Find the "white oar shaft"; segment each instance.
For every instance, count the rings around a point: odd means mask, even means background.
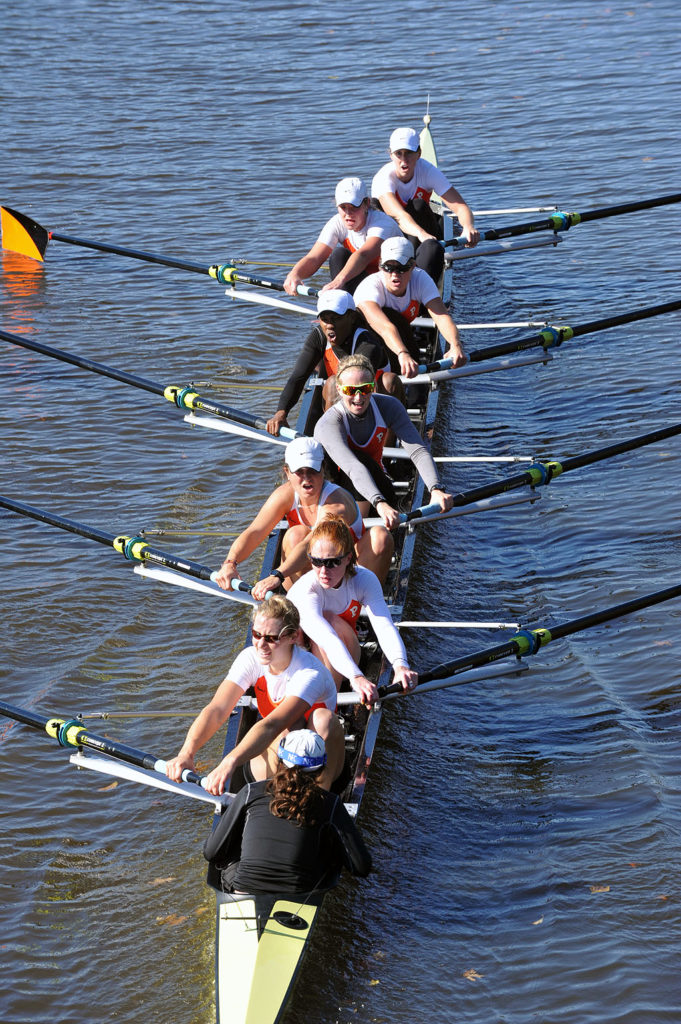
[[[527,239],[515,238],[492,243],[482,242],[473,249],[462,248],[447,252],[445,258],[447,263],[458,260],[505,254],[512,251],[541,247],[548,245],[555,246],[563,241],[562,235],[547,234],[540,236],[533,236]]]
[[[542,497],[537,491],[527,494],[520,494],[512,496],[499,496],[480,500],[458,508],[454,508],[447,512],[418,518],[406,523],[401,523],[400,528],[414,526],[429,522],[494,510],[527,502],[533,503]],[[378,525],[383,525],[383,520],[378,517],[364,519],[364,523],[367,528]]]
[[[482,621],[480,622],[472,621],[468,622],[462,621],[401,621],[394,624],[399,628],[441,628],[470,629],[474,628],[498,630],[502,629],[506,630],[511,629],[517,630],[521,628],[521,623],[491,622]]]
[[[250,594],[233,591],[222,590],[217,583],[200,581],[166,569],[152,567],[141,564],[135,566],[133,571],[140,576],[152,578],[160,582],[182,587],[201,593],[244,604],[253,605],[258,604]]]
[[[401,380],[406,384],[431,383],[441,382],[453,379],[467,377],[529,365],[536,363],[547,363],[553,359],[553,353],[542,349],[538,352],[505,357],[497,360],[491,360],[479,363],[468,364],[454,369],[436,371],[426,374],[420,374],[412,378],[401,376]]]
[[[460,673],[447,679],[436,680],[420,685],[414,690],[409,693],[390,693],[382,700],[389,700],[409,696],[416,696],[439,689],[496,678],[507,675],[515,675],[529,670],[529,665],[521,660],[511,663],[488,666],[483,666]],[[337,700],[338,706],[345,706],[360,703],[359,695],[355,691],[339,693]]]
[[[540,321],[498,322],[467,324],[456,323],[459,330],[494,329],[509,328],[543,328],[548,325],[548,321],[544,320]],[[434,321],[429,317],[418,317],[411,322],[412,326],[429,328],[433,327]]]
[[[210,794],[197,785],[185,783],[175,783],[159,771],[146,771],[124,763],[95,756],[87,755],[79,751],[70,755],[70,762],[80,768],[86,768],[93,771],[145,785],[213,805],[219,811],[232,797],[228,794],[217,797]],[[157,762],[158,768],[166,762]]]
[[[437,463],[531,463],[536,460],[530,456],[434,456],[433,461]],[[402,460],[410,458],[408,454],[402,447],[386,447],[383,451],[384,458],[392,458]]]
[[[263,431],[246,427],[208,415],[189,413],[183,417],[187,423],[205,428],[211,429],[257,441],[285,447],[288,441]]]
[[[235,300],[240,300],[282,309],[292,312],[303,314],[313,319],[317,317],[316,309],[308,306],[275,298],[275,297],[244,290],[238,290],[231,288],[226,289],[225,295]]]

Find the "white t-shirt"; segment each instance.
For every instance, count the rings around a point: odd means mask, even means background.
[[[408,666],[405,648],[399,633],[392,620],[383,595],[380,582],[374,573],[359,565],[356,574],[350,577],[346,575],[338,588],[323,588],[312,570],[299,579],[290,589],[287,596],[299,610],[302,630],[326,653],[334,669],[350,680],[363,673],[324,615],[324,611],[340,614],[346,611],[354,602],[366,608],[380,646],[386,657],[393,667]]]
[[[327,668],[312,654],[295,645],[292,649],[292,657],[287,669],[278,673],[274,673],[259,661],[254,646],[249,646],[238,655],[227,674],[227,678],[245,691],[256,683],[257,679],[264,675],[269,695],[274,704],[289,696],[299,697],[311,706],[322,703],[330,710],[334,710],[337,702],[337,691],[333,678]]]
[[[361,248],[369,237],[377,237],[384,240],[390,237],[402,236],[402,233],[395,220],[381,211],[370,209],[363,229],[359,232],[349,230],[339,214],[330,219],[323,228],[317,240],[332,249],[340,245],[347,239],[355,252]]]
[[[354,295],[355,302],[358,307],[364,302],[369,301],[377,303],[381,308],[387,307],[404,314],[410,313],[422,304],[426,304],[441,296],[439,290],[431,277],[424,271],[416,266],[412,272],[407,288],[403,296],[397,296],[391,293],[385,286],[382,273],[378,272],[367,277],[356,287]]]
[[[405,205],[413,196],[429,197],[430,193],[435,192],[442,197],[452,186],[444,174],[435,166],[421,157],[416,164],[414,174],[409,182],[402,182],[397,176],[392,161],[385,164],[376,174],[373,179],[371,191],[372,197],[377,198],[387,193],[395,193]]]

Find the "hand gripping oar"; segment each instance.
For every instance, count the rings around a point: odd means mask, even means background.
[[[504,479],[464,491],[453,496],[453,509],[525,486],[535,487],[548,484],[557,476],[681,434],[681,424],[677,424],[625,440],[612,445],[561,461],[535,462],[525,471]],[[440,505],[430,504],[400,515],[400,525],[406,524],[416,521],[447,519],[454,511],[440,512]]]
[[[63,747],[86,747],[146,770],[166,773],[166,761],[158,758],[153,755],[91,732],[85,728],[82,721],[78,719],[63,719],[56,717],[46,717],[29,710],[0,701],[0,714],[36,729],[45,732]],[[182,781],[201,786],[204,777],[193,771],[185,769],[182,774]]]
[[[233,283],[237,280],[267,288],[284,291],[283,284],[243,274],[237,274],[234,264],[246,261],[233,259],[223,264],[202,265],[149,252],[67,235],[47,229],[25,214],[3,206],[0,210],[3,248],[43,262],[48,242],[52,240],[178,269],[209,276],[221,283]],[[297,288],[298,294],[315,296],[317,292],[302,285]]]
[[[503,643],[470,655],[463,656],[435,667],[419,675],[419,683],[413,693],[418,693],[419,687],[435,680],[444,680],[480,666],[492,664],[506,657],[532,655],[551,642],[637,611],[681,596],[681,584],[679,584],[549,628],[545,627],[529,630],[521,630]],[[399,684],[394,683],[379,688],[379,697],[405,692]],[[450,685],[458,685],[454,677]]]
[[[681,192],[659,197],[604,207],[580,213],[573,212],[567,213],[559,211],[544,219],[509,226],[498,229],[488,229],[480,232],[480,240],[493,241],[550,229],[556,233],[567,230],[577,224],[652,208],[673,203],[681,202]],[[465,245],[467,241],[460,236],[441,242],[444,247]]]
[[[239,410],[202,398],[191,386],[171,385],[163,385],[147,379],[65,351],[45,345],[32,339],[0,330],[0,339],[25,348],[116,380],[163,397],[184,410],[208,412],[217,417],[230,420],[266,431],[267,421],[245,410]],[[284,438],[293,439],[299,435],[292,428],[282,427],[279,432]]]

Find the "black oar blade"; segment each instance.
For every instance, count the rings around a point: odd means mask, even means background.
[[[42,262],[49,238],[48,230],[26,215],[7,207],[2,206],[0,210],[0,219],[2,234],[2,245],[3,249],[9,250]]]

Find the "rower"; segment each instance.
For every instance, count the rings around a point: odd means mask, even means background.
[[[335,882],[343,866],[354,875],[365,877],[371,871],[371,856],[340,797],[318,786],[319,774],[326,763],[325,745],[320,735],[305,729],[292,731],[282,738],[277,751],[278,763],[274,775],[268,780],[245,784],[225,811],[204,846],[204,856],[220,873],[222,891],[236,894],[301,893],[321,889]]]
[[[438,168],[421,156],[420,139],[417,131],[407,127],[395,129],[390,137],[389,150],[391,160],[379,170],[372,180],[372,203],[395,220],[403,232],[413,243],[417,253],[417,266],[425,271],[435,280],[439,279],[444,263],[444,249],[435,241],[443,237],[440,217],[430,208],[430,197],[434,191],[458,219],[468,246],[476,246],[480,236],[474,225],[474,215],[460,194]]]
[[[370,506],[374,506],[388,530],[395,529],[400,521],[393,485],[382,464],[382,455],[387,431],[392,430],[409,456],[431,494],[431,499],[445,511],[452,507],[453,499],[441,486],[435,464],[402,404],[391,396],[376,395],[371,365],[362,355],[352,355],[341,361],[336,375],[340,400],[320,418],[315,428],[315,437],[324,447],[332,463],[339,467],[338,480],[359,501],[363,516],[367,514]]]
[[[338,518],[328,518],[315,527],[308,538],[308,554],[312,569],[289,590],[289,599],[299,607],[302,628],[310,643],[312,652],[331,670],[337,685],[347,678],[352,688],[360,693],[363,702],[369,704],[378,701],[377,686],[363,674],[359,664],[360,646],[356,631],[361,608],[365,608],[383,653],[393,667],[394,681],[401,684],[404,690],[412,690],[418,681],[417,673],[410,669],[404,645],[391,617],[383,595],[380,582],[372,572],[358,565],[351,535],[345,522]]]
[[[268,498],[249,526],[235,539],[216,577],[216,581],[225,591],[231,588],[233,579],[241,579],[238,568],[269,535],[279,522],[285,519],[289,526],[283,539],[280,565],[252,587],[252,595],[259,601],[282,584],[286,588],[309,569],[306,546],[308,534],[317,522],[329,515],[338,515],[346,521],[354,536],[359,562],[376,573],[382,581],[387,575],[394,547],[393,539],[384,527],[374,526],[366,531],[356,499],[342,487],[325,479],[323,469],[324,449],[321,443],[309,437],[297,437],[286,446],[284,471],[286,479]]]
[[[383,346],[377,338],[368,331],[363,317],[357,310],[352,295],[342,289],[322,290],[317,303],[319,322],[310,331],[286,384],[278,400],[278,410],[267,422],[267,430],[277,437],[282,426],[288,426],[288,414],[297,402],[310,375],[319,364],[323,367],[326,378],[323,390],[324,407],[328,409],[337,399],[335,388],[335,375],[340,359],[354,352],[362,353],[371,361],[380,393],[393,394],[402,400],[404,396],[404,388],[397,374],[392,372]]]
[[[324,226],[316,242],[306,255],[297,262],[284,281],[284,289],[293,296],[298,286],[307,278],[316,273],[328,258],[329,264],[330,280],[325,289],[343,289],[351,293],[362,278],[376,269],[378,262],[381,242],[391,236],[401,236],[401,231],[390,215],[371,208],[365,183],[358,177],[343,178],[337,185],[335,191],[335,201],[338,212]]]
[[[344,762],[344,731],[335,713],[337,700],[334,681],[327,669],[317,658],[299,646],[301,639],[299,611],[288,599],[275,595],[255,608],[252,619],[253,644],[239,654],[209,704],[204,707],[190,727],[178,755],[167,763],[167,775],[180,782],[184,769],[195,770],[194,760],[198,751],[226,722],[238,701],[250,687],[254,689],[261,717],[236,746],[206,777],[203,787],[215,795],[221,794],[235,769],[249,762],[251,777],[256,780],[268,779],[275,773],[278,762],[277,751],[282,733],[307,726],[322,737],[326,746],[327,762],[319,776],[320,785],[328,789],[341,772]]]
[[[381,245],[380,271],[366,278],[358,287],[355,294],[355,301],[373,332],[382,339],[387,349],[392,369],[408,378],[418,374],[418,351],[411,325],[424,305],[449,347],[444,357],[453,359],[453,366],[463,365],[466,359],[457,328],[442,299],[436,282],[423,270],[415,266],[413,244],[405,238],[391,238]]]

